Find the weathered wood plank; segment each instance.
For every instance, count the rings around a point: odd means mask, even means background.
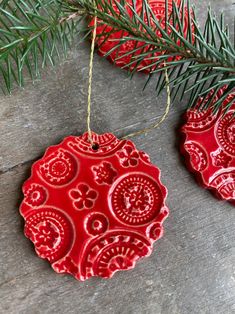
[[[22,199],[21,186],[24,180],[29,176],[32,160],[40,157],[47,146],[57,143],[65,136],[72,134],[82,134],[85,128],[88,58],[88,45],[85,44],[78,49],[74,48],[68,60],[54,70],[49,69],[44,72],[42,80],[24,90],[18,90],[10,97],[0,97],[0,152],[0,218],[0,313],[44,313],[70,313],[161,314],[229,314],[235,313],[235,208],[226,203],[217,201],[209,192],[199,188],[191,174],[186,170],[178,151],[178,136],[177,129],[186,100],[179,106],[174,107],[164,125],[151,133],[134,138],[137,147],[149,153],[153,162],[162,169],[162,180],[169,190],[168,203],[172,213],[165,223],[165,236],[155,246],[155,250],[151,257],[139,262],[133,271],[119,273],[111,280],[92,279],[84,283],[76,282],[72,277],[64,275],[56,275],[47,262],[37,257],[30,242],[23,235],[23,222],[18,212],[18,206]],[[92,124],[96,132],[114,131],[120,136],[148,125],[148,120],[159,117],[165,106],[165,93],[156,99],[150,87],[142,93],[143,75],[138,75],[131,81],[127,78],[127,73],[115,68],[106,61],[96,56],[93,89],[93,111]],[[234,11],[231,0],[221,1],[217,0],[212,3],[218,12],[224,7],[227,20],[231,22]],[[202,20],[205,13],[206,1],[197,1],[197,6]]]

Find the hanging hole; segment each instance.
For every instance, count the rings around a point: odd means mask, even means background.
[[[99,144],[97,143],[95,143],[92,145],[92,149],[95,151],[97,151],[99,148]]]

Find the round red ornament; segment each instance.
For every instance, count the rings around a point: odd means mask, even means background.
[[[128,140],[119,140],[111,133],[100,135],[92,133],[92,138],[96,145],[92,147],[87,133],[81,136],[70,136],[64,139],[62,143],[48,148],[43,158],[34,163],[31,176],[23,185],[24,199],[20,207],[20,211],[25,220],[25,235],[34,243],[36,252],[40,257],[48,260],[56,272],[72,274],[78,280],[85,280],[92,276],[111,278],[116,271],[132,269],[140,258],[150,255],[153,248],[153,243],[161,237],[163,232],[162,223],[169,213],[165,203],[167,191],[160,181],[160,171],[156,166],[152,165],[147,154],[137,150],[134,144]]]
[[[235,112],[235,98],[233,93],[223,102],[223,107],[226,108],[226,106],[233,98],[234,101],[232,106],[229,111],[225,113],[223,109],[219,110],[215,115],[211,109],[203,110],[191,109],[186,112],[186,122],[182,129],[183,139],[181,146],[181,153],[185,156],[187,165],[189,169],[196,174],[196,177],[203,187],[210,189],[221,199],[229,201],[235,204],[235,120],[234,116]],[[222,96],[223,90],[220,90],[213,101],[215,102],[218,98]],[[197,106],[201,105],[203,99],[200,99]],[[208,99],[213,93],[213,92],[208,95]]]
[[[121,45],[115,50],[108,55],[108,59],[113,63],[120,67],[124,67],[132,61],[134,61],[133,56],[138,57],[139,54],[149,51],[149,55],[138,65],[138,67],[136,62],[132,63],[128,68],[131,70],[137,66],[138,71],[141,71],[145,67],[150,65],[158,60],[157,57],[164,53],[155,53],[154,55],[157,59],[147,59],[153,57],[151,53],[151,47],[144,44],[144,43],[133,40],[129,40]],[[102,22],[101,23],[98,19],[96,33],[97,31],[96,42],[98,46],[98,51],[101,56],[105,55],[119,43],[119,39],[130,36],[128,32],[124,31],[116,31],[114,32],[112,27],[107,25]],[[165,20],[166,15],[165,0],[149,0],[148,2],[151,9],[153,13],[157,19],[160,23],[161,27],[165,29]],[[188,15],[187,10],[188,9],[184,8],[185,11],[184,16],[184,27],[183,31],[186,37],[187,36],[188,22]],[[136,0],[136,10],[139,15],[142,15],[142,10],[143,0]],[[173,4],[173,0],[168,0],[168,15],[172,14]],[[111,2],[116,13],[119,13],[119,10],[114,1]],[[127,11],[131,18],[133,14],[130,8],[126,5]],[[149,72],[154,69],[150,67],[143,70],[143,72],[149,73]],[[132,51],[133,49],[137,49],[134,53],[129,55],[125,56],[126,53]],[[152,27],[156,27],[152,18],[150,22]],[[134,5],[132,1],[129,0],[125,2],[130,5]],[[148,24],[147,14],[145,14],[144,21]],[[161,32],[157,30],[156,32],[159,37],[162,37]],[[175,1],[178,6],[180,6],[181,0]],[[94,19],[90,22],[90,26],[94,26]],[[168,27],[168,34],[171,34],[171,29],[172,28]],[[180,57],[176,57],[176,59],[180,59]],[[169,60],[174,58],[172,56]]]

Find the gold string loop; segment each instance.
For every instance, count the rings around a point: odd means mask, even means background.
[[[94,142],[92,138],[92,133],[90,123],[91,125],[91,100],[92,84],[93,66],[94,52],[95,48],[95,44],[97,25],[97,18],[95,15],[94,22],[94,27],[92,37],[91,50],[90,55],[89,70],[88,89],[87,109],[87,121],[88,139],[93,147],[94,143]]]
[[[165,111],[157,123],[155,123],[150,126],[135,132],[129,134],[123,137],[122,138],[122,139],[126,139],[139,135],[145,134],[160,126],[166,119],[168,115],[170,108],[171,102],[171,98],[170,85],[168,73],[166,68],[165,71],[165,75],[166,85],[167,99]],[[166,65],[164,61],[164,68],[165,66]]]
[[[87,123],[88,139],[93,147],[95,144],[92,138],[91,123],[91,97],[92,87],[93,65],[94,53],[95,47],[95,43],[97,28],[97,16],[95,16],[94,21],[94,27],[92,37],[91,49],[90,54],[89,70],[88,89],[87,110]],[[122,138],[122,139],[126,139],[132,137],[143,134],[145,134],[160,126],[165,120],[166,119],[170,109],[171,101],[170,86],[168,73],[166,67],[165,70],[165,75],[166,85],[167,99],[166,108],[164,113],[157,123],[155,123],[149,127],[143,129],[136,132],[131,133],[123,137]],[[164,61],[164,63],[164,68],[166,65]]]

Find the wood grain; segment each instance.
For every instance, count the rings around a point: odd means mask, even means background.
[[[85,125],[89,47],[87,43],[77,47],[76,44],[67,61],[54,69],[48,69],[43,72],[42,79],[33,85],[30,80],[25,90],[16,89],[12,96],[0,96],[0,201],[1,205],[0,212],[0,313],[35,314],[40,313],[61,313],[170,314],[226,314],[235,313],[235,209],[227,203],[217,201],[211,194],[198,186],[193,177],[185,168],[178,150],[179,135],[177,129],[188,98],[173,107],[167,121],[157,130],[133,139],[139,149],[146,151],[162,171],[162,180],[169,190],[168,203],[171,213],[165,224],[165,236],[156,244],[154,253],[148,258],[138,263],[134,270],[117,274],[110,280],[91,279],[83,283],[75,281],[71,276],[57,275],[46,262],[37,257],[30,242],[23,235],[23,222],[18,211],[19,204],[22,199],[21,186],[23,182],[29,175],[32,162],[42,155],[47,146],[60,142],[67,135],[84,133]],[[154,82],[146,90],[142,91],[145,75],[136,75],[131,82],[126,72],[116,68],[96,55],[94,73],[92,112],[92,126],[95,131],[100,133],[111,131],[120,136],[144,127],[161,115],[164,110],[166,97],[164,93],[157,99],[153,92]],[[231,0],[222,1],[214,0],[212,6],[218,12],[224,9],[228,24],[233,22],[234,8]],[[197,1],[197,7],[201,21],[203,21],[207,4],[203,1]]]

